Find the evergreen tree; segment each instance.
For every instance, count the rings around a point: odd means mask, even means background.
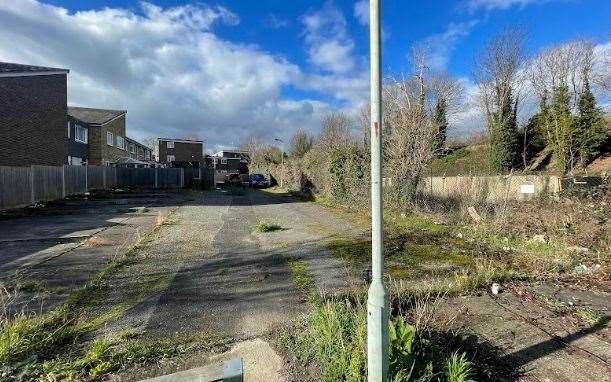
[[[553,92],[551,108],[547,111],[548,117],[547,116],[548,135],[555,154],[557,169],[563,174],[572,168],[575,149],[575,126],[574,119],[570,111],[570,96],[568,87],[563,85],[554,88]]]
[[[440,98],[437,102],[435,108],[433,118],[433,122],[437,129],[437,133],[434,140],[433,145],[434,153],[439,154],[442,150],[447,138],[447,133],[448,123],[446,115],[446,103],[444,99]]]
[[[499,97],[500,104],[497,107],[497,111],[493,113],[489,122],[490,142],[491,150],[490,154],[491,168],[495,173],[505,173],[513,168],[518,157],[519,147],[518,133],[516,119],[516,115],[517,107],[514,103],[510,92],[507,92],[503,98]]]
[[[586,78],[584,85],[584,90],[580,97],[578,102],[577,133],[578,133],[577,140],[578,148],[581,162],[585,165],[589,161],[598,154],[609,136],[609,131],[604,119],[602,111],[596,104],[596,100],[590,88],[589,82]]]

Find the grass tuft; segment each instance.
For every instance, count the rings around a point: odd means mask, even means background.
[[[297,259],[287,259],[287,264],[291,271],[291,276],[293,283],[298,290],[302,293],[309,296],[315,292],[315,281],[313,275],[309,272],[307,262],[303,260]]]
[[[448,358],[446,362],[445,373],[446,378],[448,382],[466,382],[470,381],[471,371],[471,364],[466,358],[465,353],[460,354],[456,351]]]
[[[275,223],[263,221],[259,221],[255,227],[257,232],[262,232],[260,233],[278,231],[283,229],[280,225]]]

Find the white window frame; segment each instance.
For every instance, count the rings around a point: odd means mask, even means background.
[[[75,141],[80,143],[87,144],[88,142],[88,129],[78,124],[75,124],[74,126],[75,132],[74,137]],[[78,135],[79,129],[84,132],[84,139],[79,139],[79,133]]]
[[[167,141],[166,146],[167,149],[174,149],[175,147],[175,142],[173,141]]]
[[[117,142],[116,147],[122,150],[125,150],[126,142],[125,144],[125,139],[121,136],[117,136]]]
[[[135,154],[136,154],[137,150],[136,152],[136,145],[132,143],[130,143],[130,153]]]
[[[146,150],[145,151],[145,160],[149,160],[151,159],[151,155],[150,151]]]
[[[168,163],[176,161],[175,160],[175,155],[167,155],[167,161]]]
[[[112,146],[114,146],[114,134],[112,132],[108,131],[107,132],[107,145]]]
[[[227,164],[227,158],[222,158],[221,160],[221,164]]]

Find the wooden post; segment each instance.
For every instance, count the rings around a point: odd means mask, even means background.
[[[35,195],[35,190],[34,171],[34,167],[32,164],[30,167],[30,177],[31,195],[31,204],[33,204],[36,202]]]
[[[66,181],[65,177],[66,169],[66,165],[62,165],[62,171],[61,175],[62,181],[62,199],[66,197]]]

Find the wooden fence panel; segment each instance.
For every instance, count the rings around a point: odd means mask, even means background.
[[[102,190],[106,188],[105,184],[105,180],[104,167],[98,166],[86,166],[87,176],[87,190]]]
[[[87,186],[88,180],[87,167],[83,166],[68,166],[68,165],[63,168],[64,173],[65,191],[65,196],[83,194],[87,192]]]
[[[60,199],[64,197],[63,182],[63,168],[55,166],[32,166],[33,175],[34,201],[48,201]]]
[[[31,168],[27,167],[16,167],[0,166],[0,210],[26,206],[32,203],[31,174]]]
[[[181,169],[175,168],[158,168],[158,183],[157,181],[158,188],[179,188],[181,183],[180,184],[181,176]]]

